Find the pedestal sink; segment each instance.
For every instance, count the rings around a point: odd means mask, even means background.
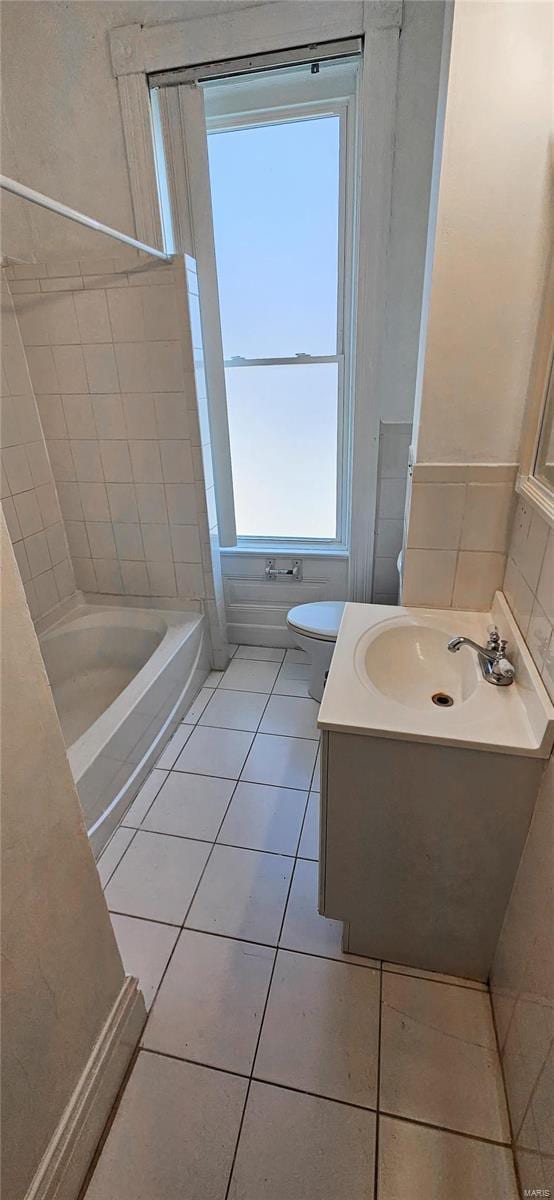
[[[544,769],[554,739],[554,710],[503,595],[498,592],[490,614],[346,604],[319,716],[322,733],[320,876],[320,913],[344,922],[344,950],[434,971],[486,981]],[[448,654],[448,640],[463,634],[484,645],[490,625],[498,625],[517,675],[509,687],[494,687],[483,678],[475,652],[464,646],[457,655]]]

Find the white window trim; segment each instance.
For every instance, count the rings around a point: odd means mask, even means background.
[[[357,184],[358,211],[365,213],[360,233],[357,269],[356,340],[349,595],[352,600],[368,601],[372,592],[379,426],[379,399],[385,382],[381,352],[384,324],[381,298],[386,294],[387,258],[390,230],[395,121],[398,83],[399,33],[402,21],[402,0],[365,0],[361,3],[310,0],[309,5],[290,0],[280,0],[276,3],[213,17],[148,27],[137,24],[111,31],[110,40],[113,73],[118,82],[138,238],[155,243],[157,238],[147,219],[142,227],[143,213],[157,209],[158,193],[153,152],[141,156],[137,149],[151,138],[150,122],[145,119],[145,106],[133,104],[133,88],[138,85],[143,98],[147,91],[147,74],[252,54],[365,35],[364,54],[360,84],[360,160]]]
[[[351,368],[352,362],[351,315],[354,238],[354,182],[357,109],[355,93],[332,99],[286,103],[287,87],[283,81],[271,106],[246,110],[223,117],[209,117],[206,122],[208,135],[223,131],[236,131],[248,128],[330,116],[338,117],[340,122],[339,147],[339,199],[338,212],[336,353],[332,355],[306,355],[258,358],[245,358],[238,362],[226,359],[225,366],[235,370],[256,366],[289,365],[296,366],[336,363],[338,368],[337,409],[337,435],[336,534],[334,538],[321,538],[237,535],[235,551],[240,552],[253,548],[263,552],[283,553],[285,548],[294,554],[311,549],[314,553],[331,551],[348,552],[350,539],[349,504],[351,485],[351,442],[352,408]]]

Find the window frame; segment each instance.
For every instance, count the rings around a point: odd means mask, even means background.
[[[236,546],[227,548],[230,553],[252,552],[281,554],[318,552],[348,554],[350,538],[350,518],[353,403],[353,314],[356,306],[354,261],[355,247],[355,194],[358,105],[356,81],[351,92],[324,100],[286,102],[286,81],[276,94],[271,106],[262,106],[222,116],[205,115],[207,137],[221,132],[236,131],[252,127],[332,116],[339,118],[339,192],[337,258],[337,312],[336,351],[334,355],[245,359],[238,364],[225,359],[225,369],[247,369],[251,366],[302,365],[332,362],[338,365],[337,423],[336,536],[332,538],[261,536],[237,535]]]

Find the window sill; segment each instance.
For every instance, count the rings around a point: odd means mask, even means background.
[[[347,547],[338,545],[328,545],[313,543],[302,544],[273,542],[251,544],[251,542],[244,543],[239,540],[236,546],[221,548],[220,555],[242,555],[303,558],[310,557],[349,559],[349,551]]]

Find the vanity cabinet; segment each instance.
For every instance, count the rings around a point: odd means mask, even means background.
[[[487,979],[545,764],[544,760],[527,756],[322,729],[319,909],[324,916],[344,921],[344,950],[411,966],[483,981]]]

